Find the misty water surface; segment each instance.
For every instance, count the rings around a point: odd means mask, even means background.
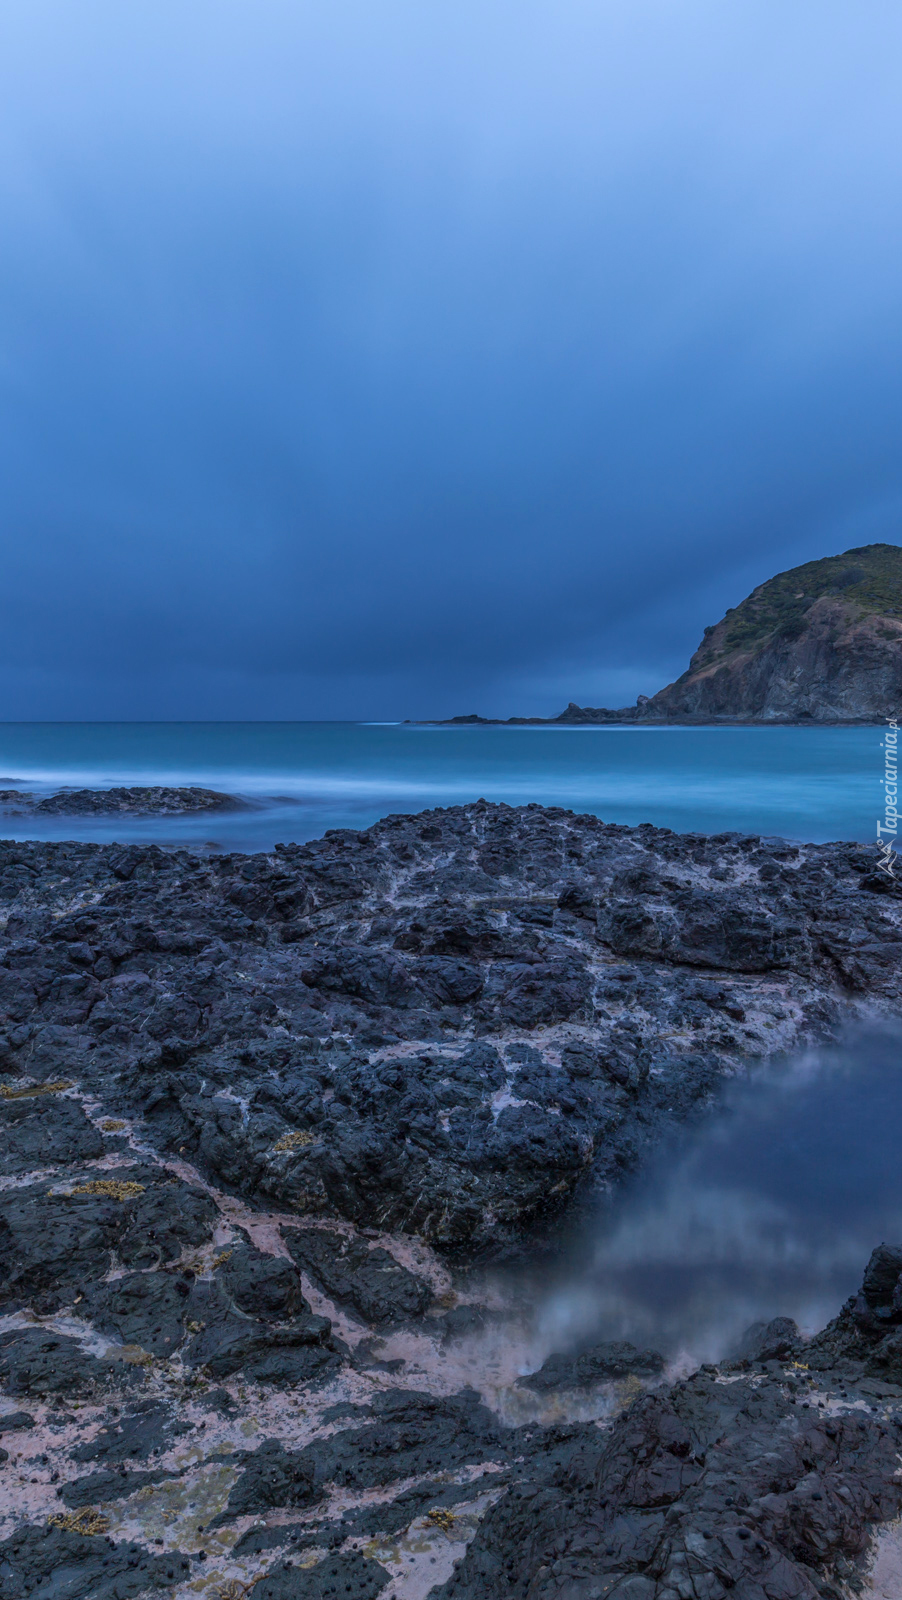
[[[882,759],[879,728],[784,728],[458,727],[340,723],[0,723],[0,785],[46,792],[57,788],[149,784],[199,784],[243,797],[251,808],[234,814],[155,819],[54,817],[40,820],[0,817],[0,832],[11,838],[133,839],[235,850],[271,849],[275,842],[309,840],[334,827],[366,827],[388,813],[468,803],[480,797],[515,804],[559,805],[632,826],[647,821],[681,831],[742,831],[800,839],[876,839]]]
[[[546,1288],[537,1319],[541,1341],[553,1348],[575,1347],[599,1339],[624,1337],[696,1360],[721,1356],[752,1321],[787,1314],[810,1334],[824,1325],[859,1286],[869,1253],[880,1241],[902,1244],[902,1037],[896,1030],[852,1032],[839,1048],[812,1051],[777,1067],[764,1068],[727,1090],[721,1108],[667,1145],[621,1197],[584,1224],[550,1290]]]

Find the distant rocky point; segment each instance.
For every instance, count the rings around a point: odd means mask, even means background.
[[[894,714],[902,702],[902,547],[874,543],[788,570],[759,586],[716,625],[708,627],[684,674],[652,697],[640,696],[635,706],[619,709],[581,707],[572,703],[556,718],[509,718],[511,724],[752,722],[757,723],[874,723]],[[450,719],[456,724],[496,721],[472,715]]]
[[[243,803],[231,795],[198,787],[121,787],[104,790],[66,789],[40,799],[33,794],[15,789],[0,789],[0,812],[44,816],[67,815],[96,816],[117,815],[171,815],[240,809]]]

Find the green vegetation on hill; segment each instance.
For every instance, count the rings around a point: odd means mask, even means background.
[[[835,596],[859,608],[861,614],[902,615],[902,548],[887,544],[873,544],[805,564],[778,575],[764,583],[737,607],[727,611],[725,619],[728,625],[718,657],[750,649],[776,634],[784,638],[799,637],[805,630],[805,617],[813,602],[826,595]],[[706,638],[715,630],[708,628]]]

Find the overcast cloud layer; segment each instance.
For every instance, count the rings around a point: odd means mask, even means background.
[[[861,0],[414,0],[7,0],[0,17],[0,416],[5,536],[0,605],[0,717],[397,717],[464,712],[552,714],[569,700],[623,705],[677,675],[707,624],[775,570],[877,538],[901,543],[902,303],[902,10]]]

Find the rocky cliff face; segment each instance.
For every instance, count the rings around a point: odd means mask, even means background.
[[[902,548],[880,544],[858,548],[778,574],[707,630],[684,675],[649,699],[641,697],[636,707],[616,711],[569,706],[556,722],[637,721],[875,722],[897,713],[902,703]]]
[[[644,717],[732,718],[767,721],[875,721],[894,714],[902,703],[902,549],[887,545],[871,545],[791,570],[766,582],[706,634],[686,673],[640,708]]]
[[[686,675],[647,702],[644,717],[724,718],[774,722],[808,720],[816,722],[877,721],[895,714],[902,703],[902,621],[879,615],[863,615],[857,607],[827,596],[814,601],[806,615],[804,630],[796,636],[777,631],[757,647],[731,651],[726,641],[730,621],[723,620],[697,650]]]

